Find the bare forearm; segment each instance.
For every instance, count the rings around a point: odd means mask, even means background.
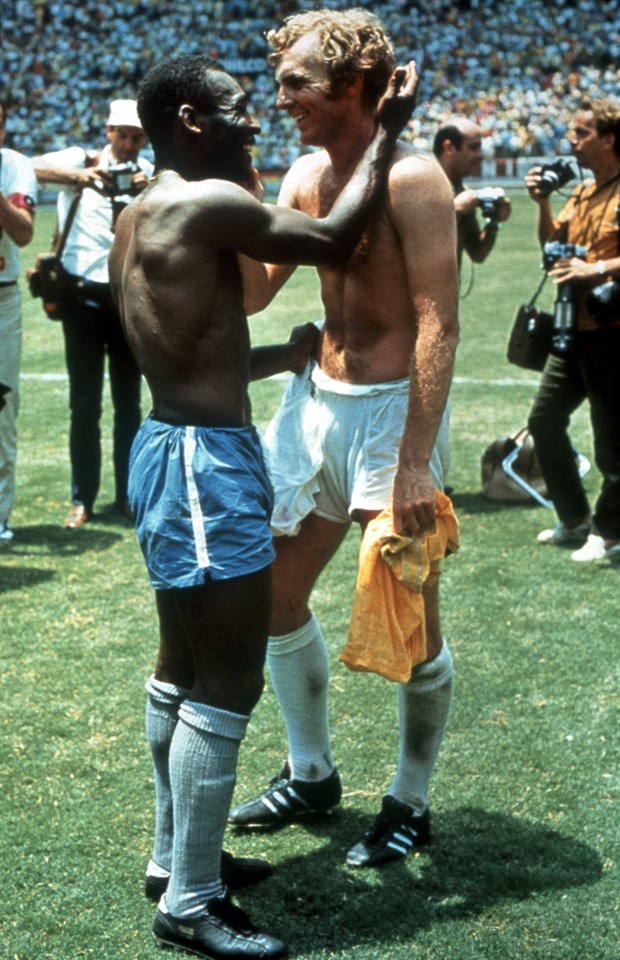
[[[541,248],[550,238],[554,231],[554,226],[550,203],[548,199],[544,199],[539,203],[538,226],[538,238]]]
[[[274,345],[255,347],[251,350],[250,379],[253,381],[267,378],[291,369],[292,357],[292,350],[289,344]]]
[[[448,398],[452,379],[455,354],[458,341],[458,327],[455,320],[448,327],[431,333],[421,329],[411,361],[409,407],[401,446],[399,462],[401,467],[421,469],[428,465]]]
[[[398,465],[394,480],[392,503],[395,532],[401,535],[417,537],[433,530],[435,522],[435,488],[437,481],[430,470],[430,460],[445,408],[452,374],[454,353],[457,338],[455,329],[438,338],[434,338],[431,345],[424,336],[417,345],[412,359],[410,401],[404,432],[400,447]],[[432,362],[427,365],[423,361],[424,354],[432,358]]]
[[[299,374],[304,370],[311,355],[315,352],[319,337],[319,328],[311,322],[293,327],[288,343],[283,344],[271,345],[252,348],[251,355],[250,380],[262,379],[280,373],[288,371]]]
[[[471,249],[467,249],[467,252],[474,263],[480,263],[484,262],[490,253],[495,243],[497,235],[497,225],[491,224],[487,224],[480,233],[475,244]]]
[[[33,215],[29,210],[18,207],[7,198],[4,194],[0,194],[0,227],[5,230],[11,240],[20,247],[22,247],[30,243],[33,237]]]
[[[38,181],[43,184],[50,183],[65,186],[73,186],[77,184],[84,170],[79,168],[73,168],[51,167],[39,165],[35,159],[33,163]]]
[[[324,222],[338,242],[342,260],[346,261],[353,252],[364,227],[381,201],[389,162],[394,144],[394,140],[388,137],[383,129],[379,128],[373,140],[367,149],[353,175],[338,197]]]

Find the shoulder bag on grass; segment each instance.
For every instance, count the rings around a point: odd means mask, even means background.
[[[551,506],[535,449],[533,440],[526,427],[511,436],[497,438],[484,452],[481,459],[481,478],[483,495],[488,499],[493,500],[517,503],[537,502],[546,507]]]

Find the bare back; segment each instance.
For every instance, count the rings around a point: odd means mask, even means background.
[[[243,304],[243,289],[236,251],[209,244],[204,205],[196,191],[204,192],[204,184],[189,184],[173,173],[165,173],[120,216],[110,263],[110,279],[120,306],[123,325],[131,349],[152,393],[154,415],[169,422],[212,425],[243,425],[250,419],[247,392],[250,358],[250,339]]]
[[[434,158],[414,153],[407,145],[399,143],[391,168],[386,201],[370,224],[351,259],[345,266],[318,268],[325,311],[325,323],[320,359],[322,369],[335,379],[358,383],[383,382],[407,377],[410,372],[409,363],[421,325],[441,319],[456,320],[455,226],[451,192],[446,178]],[[279,201],[314,216],[324,216],[341,185],[333,170],[327,152],[302,157],[288,174]],[[276,267],[275,275],[284,268]]]

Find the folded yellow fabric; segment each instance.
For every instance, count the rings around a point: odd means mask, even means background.
[[[436,490],[436,524],[434,532],[417,539],[395,535],[391,508],[384,511],[369,523],[361,544],[358,575],[347,642],[339,658],[350,670],[375,672],[395,682],[408,682],[414,666],[426,660],[426,637],[422,589],[429,576],[439,574],[439,560],[458,549],[459,541],[458,521],[449,498]]]

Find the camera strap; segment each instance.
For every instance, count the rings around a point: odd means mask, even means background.
[[[79,191],[74,198],[69,209],[62,232],[56,244],[55,254],[60,261],[73,223],[82,194],[82,191]]]
[[[539,284],[535,292],[529,301],[527,307],[533,307],[543,288],[548,278],[548,274],[545,272],[542,279]]]

